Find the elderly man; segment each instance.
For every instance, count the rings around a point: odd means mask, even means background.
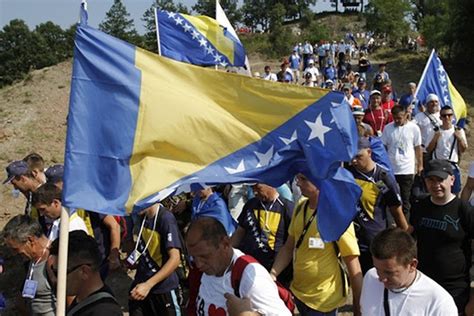
[[[238,288],[234,289],[231,280],[234,266],[244,254],[239,250],[232,248],[230,239],[222,224],[216,219],[209,217],[201,217],[191,223],[186,238],[188,253],[193,259],[193,265],[203,273],[200,279],[195,280],[195,285],[191,281],[190,288],[197,290],[196,296],[190,295],[190,303],[188,310],[188,315],[227,315],[227,310],[225,293],[238,293],[241,298],[249,298],[253,310],[263,315],[292,315],[279,296],[277,286],[263,266],[256,262],[247,264],[242,272]]]
[[[456,306],[452,298],[442,287],[417,269],[418,264],[416,243],[409,234],[398,228],[390,228],[379,233],[374,239],[371,246],[375,268],[370,269],[364,279],[361,298],[361,309],[363,315],[406,315],[429,316],[433,315],[454,316],[458,315]]]
[[[3,229],[3,237],[7,246],[15,252],[29,259],[30,263],[29,268],[22,292],[22,296],[27,299],[31,315],[55,316],[56,306],[56,299],[50,282],[47,276],[46,265],[49,254],[49,249],[50,241],[45,235],[38,221],[26,215],[17,215],[10,220]]]
[[[452,166],[448,161],[434,159],[427,164],[424,175],[426,187],[430,195],[424,199],[413,205],[413,210],[410,221],[413,226],[418,248],[419,270],[426,274],[442,286],[452,295],[460,313],[467,315],[474,315],[474,298],[471,294],[470,282],[471,252],[471,244],[474,233],[474,208],[467,203],[460,200],[451,190],[454,180]]]
[[[423,152],[423,158],[425,163],[431,159],[432,153],[427,150],[427,148],[431,141],[436,131],[438,131],[442,123],[439,116],[439,100],[436,94],[429,94],[426,98],[425,103],[426,111],[418,113],[415,117],[416,124],[419,126],[421,133]]]

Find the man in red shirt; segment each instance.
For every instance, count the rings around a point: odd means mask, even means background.
[[[372,128],[374,132],[374,135],[380,137],[386,124],[390,123],[393,120],[390,111],[382,108],[382,96],[380,91],[376,90],[372,90],[370,94],[369,107],[366,111],[362,122],[369,124]]]

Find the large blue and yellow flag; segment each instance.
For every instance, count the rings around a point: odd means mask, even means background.
[[[292,178],[298,172],[303,172],[321,188],[318,216],[321,234],[325,240],[335,240],[343,233],[355,215],[360,190],[349,173],[340,167],[340,161],[348,161],[356,153],[357,133],[350,109],[341,93],[292,85],[286,85],[213,70],[175,61],[143,50],[85,25],[78,25],[76,36],[67,133],[63,202],[66,207],[91,209],[102,213],[123,215],[128,211],[144,208],[170,195],[220,183],[262,182],[277,186]]]
[[[456,118],[458,126],[463,127],[467,116],[467,108],[464,100],[452,83],[439,58],[434,49],[433,49],[431,53],[417,88],[416,94],[416,98],[424,104],[428,94],[433,93],[439,97],[441,106],[449,105],[453,108]]]
[[[157,27],[158,40],[161,55],[180,61],[202,66],[209,66],[220,65],[224,67],[228,66],[245,67],[245,63],[246,53],[239,39],[234,37],[230,31],[225,27],[220,25],[216,20],[206,16],[193,16],[172,12],[157,10],[155,14]]]

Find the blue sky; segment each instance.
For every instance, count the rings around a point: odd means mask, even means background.
[[[80,0],[0,0],[0,26],[1,28],[13,19],[21,19],[25,21],[32,30],[37,25],[47,21],[51,21],[59,25],[63,28],[67,28],[78,21]],[[113,0],[88,0],[89,21],[89,25],[96,27],[105,17],[106,12],[108,11],[113,3]],[[141,18],[145,10],[152,4],[153,0],[122,0],[134,21],[136,27],[139,33],[143,33],[143,25]],[[318,11],[330,10],[329,0],[319,0],[316,7]],[[179,0],[189,8],[196,3],[196,0]]]

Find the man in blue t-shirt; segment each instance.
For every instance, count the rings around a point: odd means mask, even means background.
[[[364,110],[368,108],[370,96],[370,92],[366,89],[367,85],[366,80],[362,77],[360,77],[357,82],[358,89],[352,92],[353,96],[361,101],[361,104]]]
[[[127,259],[127,263],[132,267],[137,266],[137,271],[131,287],[129,302],[129,311],[131,316],[144,315],[181,315],[177,294],[179,284],[179,280],[176,271],[180,263],[180,252],[182,247],[177,224],[175,217],[170,211],[160,204],[155,204],[138,213],[144,218],[142,224],[135,249]]]
[[[292,72],[294,81],[296,84],[297,82],[298,84],[300,77],[301,57],[298,55],[297,50],[293,50],[293,52],[289,57],[290,68]]]

